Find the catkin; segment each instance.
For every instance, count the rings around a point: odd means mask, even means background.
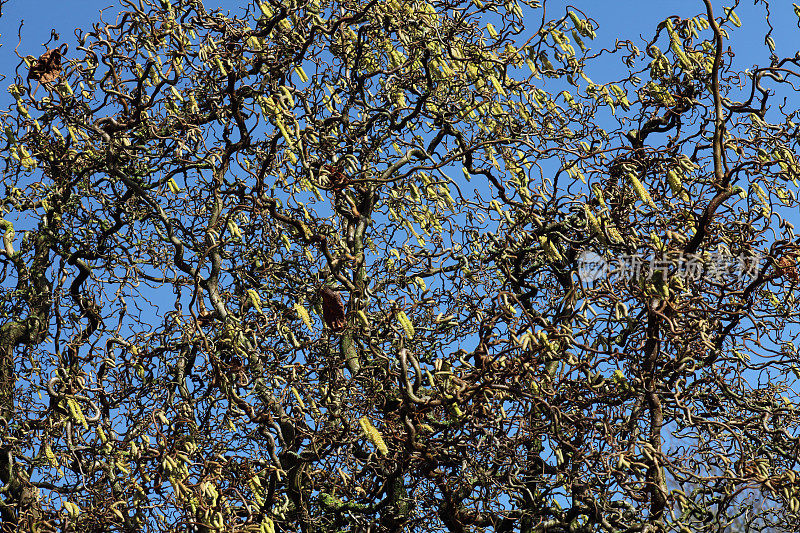
[[[601,228],[599,222],[592,212],[590,208],[586,205],[584,205],[584,209],[588,224],[588,225],[591,230],[593,234],[598,234],[602,235]]]
[[[645,204],[654,209],[657,208],[652,198],[649,193],[644,187],[637,177],[633,173],[629,173],[628,178],[632,186],[639,197]]]
[[[374,427],[366,416],[364,416],[358,421],[361,427],[368,439],[376,448],[380,454],[384,456],[388,455],[389,450],[382,437],[379,431]]]
[[[252,304],[257,310],[260,313],[264,312],[262,310],[260,297],[257,292],[253,289],[248,289],[247,292],[249,299]]]
[[[300,319],[305,323],[309,330],[313,330],[313,326],[308,312],[302,304],[296,303],[294,307]]]
[[[49,462],[52,467],[56,468],[59,464],[57,459],[49,444],[45,444],[45,455]]]
[[[82,412],[81,408],[77,401],[73,398],[68,398],[67,402],[69,410],[74,419],[80,423],[84,428],[84,429],[88,430],[88,424],[86,419]]]
[[[414,338],[415,331],[412,323],[405,313],[402,310],[397,313],[397,318],[399,322],[407,337],[410,339]]]
[[[667,172],[667,180],[670,187],[674,195],[679,197],[686,201],[690,200],[688,194],[684,189],[680,178],[675,170],[671,170]]]

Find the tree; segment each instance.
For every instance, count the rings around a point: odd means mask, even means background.
[[[784,214],[798,207],[797,109],[790,97],[798,72],[798,56],[778,57],[770,31],[764,35],[772,56],[768,64],[737,71],[729,42],[740,21],[733,10],[702,0],[695,15],[677,14],[659,24],[646,44],[620,39],[610,58],[626,70],[619,80],[602,80],[610,55],[589,48],[598,26],[587,13],[537,2],[265,1],[229,16],[193,0],[124,2],[118,19],[77,32],[74,46],[51,42],[36,53],[25,41],[4,124],[0,326],[0,470],[3,531],[470,531],[519,532],[797,530],[800,501],[796,393],[798,240]],[[755,3],[769,17],[791,15],[761,0]]]

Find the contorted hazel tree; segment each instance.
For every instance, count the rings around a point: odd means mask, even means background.
[[[22,44],[4,121],[0,327],[0,506],[4,531],[623,532],[797,530],[800,491],[795,382],[798,280],[796,235],[780,214],[797,209],[797,119],[791,96],[800,66],[794,54],[747,70],[734,68],[737,16],[711,0],[662,21],[645,42],[620,40],[612,53],[590,49],[598,25],[588,15],[552,2],[389,2],[265,1],[227,15],[191,0],[156,3],[124,1],[115,23],[95,24],[68,43]],[[592,251],[594,259],[642,261],[641,273],[618,271],[580,278],[580,259]],[[790,18],[787,5],[758,2],[754,14]],[[748,268],[738,274],[721,267],[735,258]]]

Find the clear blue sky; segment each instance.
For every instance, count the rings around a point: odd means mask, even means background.
[[[14,52],[20,19],[25,21],[22,33],[23,41],[20,51],[21,55],[32,54],[38,55],[44,50],[40,44],[48,39],[51,29],[55,29],[65,40],[70,41],[75,27],[87,28],[100,17],[100,10],[104,10],[104,20],[113,21],[120,5],[111,0],[89,0],[71,1],[41,0],[29,2],[12,1],[3,6],[3,15],[0,21],[0,42],[4,43],[0,51],[0,70],[5,75],[14,64]],[[575,0],[568,2],[561,0],[548,0],[546,6],[551,15],[561,14],[567,5],[575,6],[599,22],[601,26],[596,44],[613,45],[614,39],[619,36],[634,38],[640,35],[650,36],[657,23],[673,13],[687,18],[705,11],[701,0]],[[764,16],[763,8],[753,6],[749,0],[736,9],[744,24],[734,37],[735,50],[742,65],[750,65],[756,62],[763,63],[769,56],[763,42]],[[774,36],[780,54],[782,48],[793,53],[797,39],[797,17],[793,14],[791,1],[777,0],[773,7]],[[235,14],[245,3],[233,0],[206,0],[206,8],[223,7]],[[722,7],[732,5],[731,1],[714,0],[715,12],[722,15]]]
[[[20,22],[24,21],[21,31],[22,42],[18,50],[20,55],[40,55],[46,49],[41,45],[48,40],[52,29],[61,35],[61,42],[67,42],[74,49],[74,31],[76,27],[87,29],[99,20],[102,11],[104,20],[110,22],[115,20],[121,6],[114,0],[41,0],[32,2],[11,1],[3,6],[3,15],[0,19],[0,72],[5,78],[0,80],[0,106],[11,100],[4,89],[12,83],[14,70],[19,62],[14,52],[20,30]],[[599,23],[598,38],[591,44],[593,51],[606,47],[612,50],[616,38],[630,38],[640,49],[644,49],[644,39],[651,38],[657,24],[668,16],[677,14],[685,19],[705,12],[702,0],[546,0],[548,18],[564,15],[567,5],[579,9]],[[763,41],[766,28],[764,8],[744,1],[736,10],[744,24],[732,37],[732,46],[736,54],[736,66],[741,69],[768,62],[769,52]],[[776,0],[772,8],[773,37],[777,44],[777,54],[793,55],[797,49],[796,43],[799,33],[791,1]],[[589,73],[596,82],[610,81],[623,72],[619,59],[615,57],[600,64],[609,69],[599,74],[595,64]],[[240,0],[205,0],[206,9],[222,8],[234,15],[241,13],[246,3]],[[713,0],[716,15],[722,15],[724,6],[732,6],[733,0]],[[531,20],[531,32],[538,26],[538,20]]]
[[[8,76],[18,62],[14,54],[20,21],[24,20],[22,31],[22,44],[19,49],[21,55],[40,55],[44,50],[42,45],[49,37],[52,28],[59,33],[64,41],[74,44],[73,32],[76,27],[88,28],[99,19],[101,10],[106,21],[113,21],[121,7],[112,0],[92,0],[70,1],[43,0],[28,2],[13,1],[3,5],[3,15],[0,19],[0,73]],[[687,18],[705,11],[702,0],[574,0],[570,2],[563,0],[548,0],[546,4],[549,15],[556,16],[564,13],[566,6],[570,5],[582,10],[601,25],[593,48],[600,46],[612,47],[617,36],[638,40],[635,44],[643,48],[640,36],[649,38],[658,23],[672,13]],[[743,2],[736,11],[745,24],[732,37],[739,67],[746,68],[756,63],[764,64],[770,55],[762,39],[766,28],[763,8],[749,2]],[[778,53],[785,52],[789,55],[795,53],[798,34],[797,19],[792,10],[792,3],[786,0],[774,1],[772,19],[775,30],[773,36],[778,46]],[[222,7],[236,14],[246,3],[234,0],[206,0],[206,9]],[[732,5],[732,1],[714,0],[715,14],[723,14],[722,7]],[[12,82],[6,77],[4,87]]]

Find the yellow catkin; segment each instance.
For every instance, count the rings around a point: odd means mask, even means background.
[[[649,193],[644,187],[637,177],[633,174],[629,172],[628,178],[632,186],[639,197],[644,203],[652,208],[657,208],[652,198]]]
[[[370,323],[368,318],[366,314],[363,310],[358,310],[357,312],[357,316],[365,328],[369,328],[370,327]]]
[[[397,313],[397,317],[400,324],[406,335],[410,340],[415,336],[415,331],[412,323],[405,313],[402,310]]]
[[[555,261],[559,261],[563,260],[563,258],[556,247],[551,240],[544,236],[540,236],[539,241],[546,255],[550,260]]]
[[[88,425],[87,421],[84,416],[82,410],[77,402],[74,398],[68,398],[67,402],[69,410],[75,420],[79,422],[84,428],[88,430]]]
[[[294,307],[298,315],[310,330],[313,330],[313,326],[308,312],[302,304],[296,303]]]
[[[361,427],[368,439],[376,448],[380,454],[384,456],[388,455],[389,450],[380,433],[371,423],[369,419],[364,415],[359,421]]]
[[[81,511],[80,507],[73,503],[68,501],[63,503],[63,507],[72,518],[76,518],[80,515]]]
[[[261,300],[257,292],[253,289],[247,289],[247,293],[252,304],[257,310],[260,313],[262,313]]]
[[[295,387],[291,387],[291,390],[294,396],[301,411],[305,411],[306,410],[305,405],[298,391]]]
[[[600,205],[605,209],[606,205],[604,198],[603,192],[601,188],[598,184],[592,184],[591,188]]]
[[[55,468],[59,466],[58,460],[57,459],[49,444],[45,444],[45,455],[49,462],[51,466]]]
[[[623,239],[621,235],[617,229],[609,222],[609,224],[607,228],[607,232],[609,236],[614,244],[623,244]]]
[[[584,209],[588,224],[593,234],[601,234],[602,236],[602,231],[599,222],[592,212],[590,207],[584,204]]]
[[[170,190],[173,194],[178,194],[181,192],[179,187],[176,182],[173,178],[170,178],[167,183]]]
[[[675,170],[670,170],[667,174],[667,180],[670,187],[674,195],[688,201],[688,193],[684,189],[680,178]]]

